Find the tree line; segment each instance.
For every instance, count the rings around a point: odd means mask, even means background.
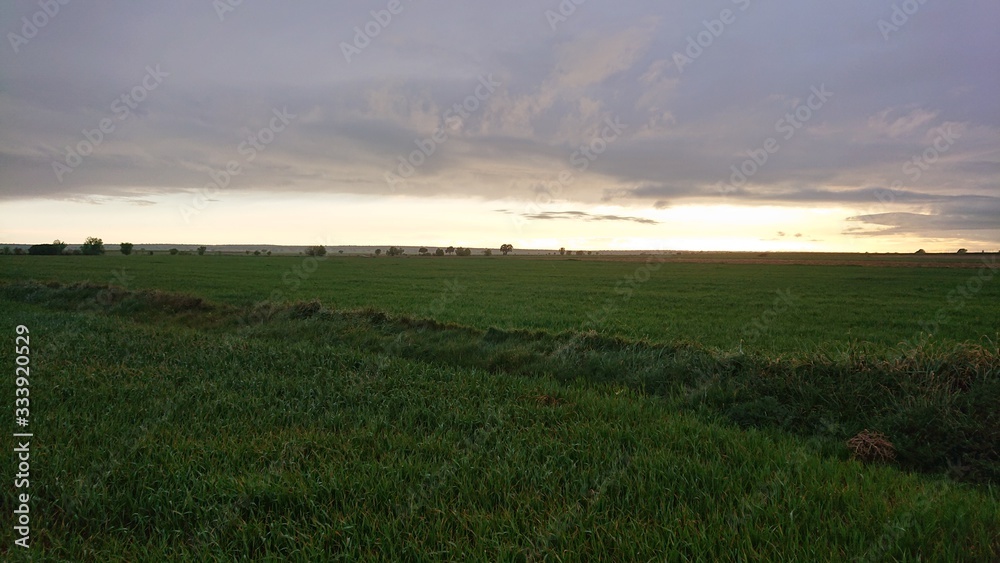
[[[38,244],[28,247],[27,255],[62,255],[66,254],[85,255],[102,255],[106,252],[103,239],[95,237],[88,237],[84,243],[78,249],[67,251],[68,244],[57,239],[49,244]],[[450,246],[446,248],[437,248],[433,253],[426,247],[419,247],[418,254],[422,256],[444,256],[448,255],[465,256],[471,256],[473,251],[469,248]],[[327,249],[322,245],[308,246],[304,251],[306,255],[321,257],[327,255]],[[384,252],[389,257],[403,256],[406,252],[404,247],[391,246]],[[129,242],[122,242],[119,246],[120,253],[127,256],[133,254],[134,244]],[[0,254],[8,255],[13,254],[17,255],[24,254],[24,250],[19,247],[12,249],[8,246],[0,249]],[[504,256],[513,251],[513,245],[506,243],[500,246],[500,251]],[[204,255],[208,247],[201,246],[196,249],[197,255]],[[171,248],[168,252],[173,255],[190,253],[180,251],[176,248]],[[253,251],[254,255],[272,255],[269,250]],[[486,248],[481,253],[486,256],[492,256],[493,250]],[[379,248],[374,251],[375,256],[383,255],[383,250]],[[146,249],[140,249],[144,254]],[[252,251],[246,250],[247,255]]]

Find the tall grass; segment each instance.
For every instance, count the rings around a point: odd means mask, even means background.
[[[10,528],[2,533],[5,558],[121,561],[182,559],[400,560],[685,559],[726,560],[988,560],[1000,557],[1000,499],[995,490],[848,460],[815,447],[810,439],[838,443],[857,426],[876,427],[899,440],[882,422],[922,420],[930,403],[940,424],[957,432],[996,431],[986,411],[965,419],[959,413],[996,393],[996,350],[965,348],[879,363],[859,353],[801,360],[722,354],[690,344],[668,345],[586,334],[472,328],[366,310],[335,310],[310,302],[245,308],[155,291],[119,291],[92,307],[101,285],[0,285],[0,317],[33,328],[33,485],[34,549],[26,553],[13,548]],[[967,448],[982,439],[970,433],[960,463],[981,465],[959,477],[990,477],[996,455]],[[0,511],[11,513],[13,496],[0,495]],[[899,450],[937,467],[900,440]]]

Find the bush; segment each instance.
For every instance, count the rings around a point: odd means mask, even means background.
[[[28,255],[57,255],[62,254],[66,244],[58,244],[54,243],[52,244],[46,244],[32,245],[28,250]],[[15,253],[21,249],[15,249]]]
[[[120,245],[120,252],[125,256],[131,255],[133,248],[134,244],[127,242],[121,242]]]
[[[102,239],[94,237],[88,237],[85,242],[80,248],[81,253],[85,255],[103,255],[105,251]]]
[[[324,245],[316,245],[308,247],[305,251],[306,255],[311,256],[316,256],[321,257],[326,255],[327,251]]]
[[[199,256],[204,255],[207,249],[205,246],[199,246],[197,249],[197,253]]]
[[[169,250],[169,254],[172,255],[177,255],[179,251],[178,250],[177,248],[172,248]]]

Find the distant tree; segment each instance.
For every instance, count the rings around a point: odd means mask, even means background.
[[[305,252],[309,256],[316,256],[321,257],[326,255],[327,251],[324,245],[317,245],[308,247]]]
[[[459,256],[471,256],[471,249],[460,247],[455,250],[456,255]]]
[[[589,256],[592,255],[592,251],[587,251],[587,255]]]
[[[169,254],[172,255],[177,255],[179,251],[178,250],[177,248],[172,248],[169,250]],[[248,251],[247,251],[248,253],[250,252]]]
[[[256,256],[260,256],[261,254],[260,250],[255,250],[253,254]]]
[[[405,248],[399,247],[391,246],[387,252],[388,256],[402,256],[405,252]]]
[[[484,250],[483,253],[485,256],[492,256],[492,250],[487,248],[487,249]]]
[[[966,250],[968,249],[962,248],[957,251],[958,254],[965,254],[969,251]]]
[[[375,255],[377,256],[381,255],[382,251],[381,249],[376,249],[375,251]]]
[[[510,252],[513,250],[513,246],[510,244],[502,244],[500,248],[500,250],[505,256]]]
[[[450,246],[446,249],[446,253],[448,254],[452,254],[455,253],[455,247],[451,246]]]
[[[52,244],[54,246],[58,247],[58,252],[56,253],[61,254],[66,249],[67,245],[66,243],[58,239],[55,239]]]
[[[88,237],[80,248],[82,254],[89,255],[103,255],[105,250],[104,248],[102,239],[94,237]]]
[[[437,250],[436,248],[434,255],[437,256],[445,256],[445,250],[440,248],[438,248]]]
[[[925,250],[921,248],[920,250],[919,248],[917,252],[916,250],[916,254],[920,255],[925,254],[926,254],[926,252]]]
[[[10,246],[4,246],[0,251],[0,255],[12,255],[12,250]]]
[[[245,254],[248,255],[250,254],[250,250],[245,250]]]
[[[344,253],[344,250],[340,249],[342,250],[338,250],[339,255]],[[267,253],[270,254],[270,253],[271,252]]]
[[[563,247],[562,246],[559,250],[559,254],[561,255],[565,255],[566,251],[567,250]]]
[[[203,246],[199,246],[196,251],[199,256],[203,256],[205,253],[207,249],[207,247]]]
[[[13,251],[13,254],[16,255],[21,255],[25,254],[24,250],[20,247],[15,247]]]
[[[120,245],[120,252],[125,256],[131,255],[133,248],[134,244],[127,242],[121,242]]]
[[[421,247],[420,249],[419,247],[418,253],[423,256],[428,254],[428,249],[425,247]]]
[[[576,252],[577,256],[582,256],[586,253],[583,250],[579,250]]]
[[[272,252],[270,250],[266,251],[266,253],[267,256],[271,256]]]

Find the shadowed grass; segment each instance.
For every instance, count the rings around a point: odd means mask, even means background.
[[[568,382],[501,369],[487,370],[431,358],[434,348],[406,346],[399,354],[355,341],[367,331],[387,340],[408,333],[411,343],[460,341],[478,333],[470,351],[523,342],[524,334],[479,333],[458,327],[400,319],[370,311],[339,313],[304,305],[274,310],[270,321],[231,331],[232,320],[213,305],[180,312],[136,294],[120,300],[134,307],[111,315],[41,305],[47,288],[0,289],[0,317],[31,327],[33,383],[32,551],[8,549],[3,557],[108,561],[233,559],[346,560],[738,559],[753,560],[987,560],[1000,556],[1000,503],[995,490],[969,487],[823,456],[780,432],[745,431],[677,411],[672,403],[617,382],[570,381],[570,371],[553,371]],[[579,349],[614,353],[624,342],[581,337]],[[571,334],[543,341],[543,350],[557,350]],[[11,513],[12,494],[0,496],[0,510]],[[594,373],[611,373],[611,362],[597,365]],[[4,547],[13,543],[9,527],[2,534]]]

